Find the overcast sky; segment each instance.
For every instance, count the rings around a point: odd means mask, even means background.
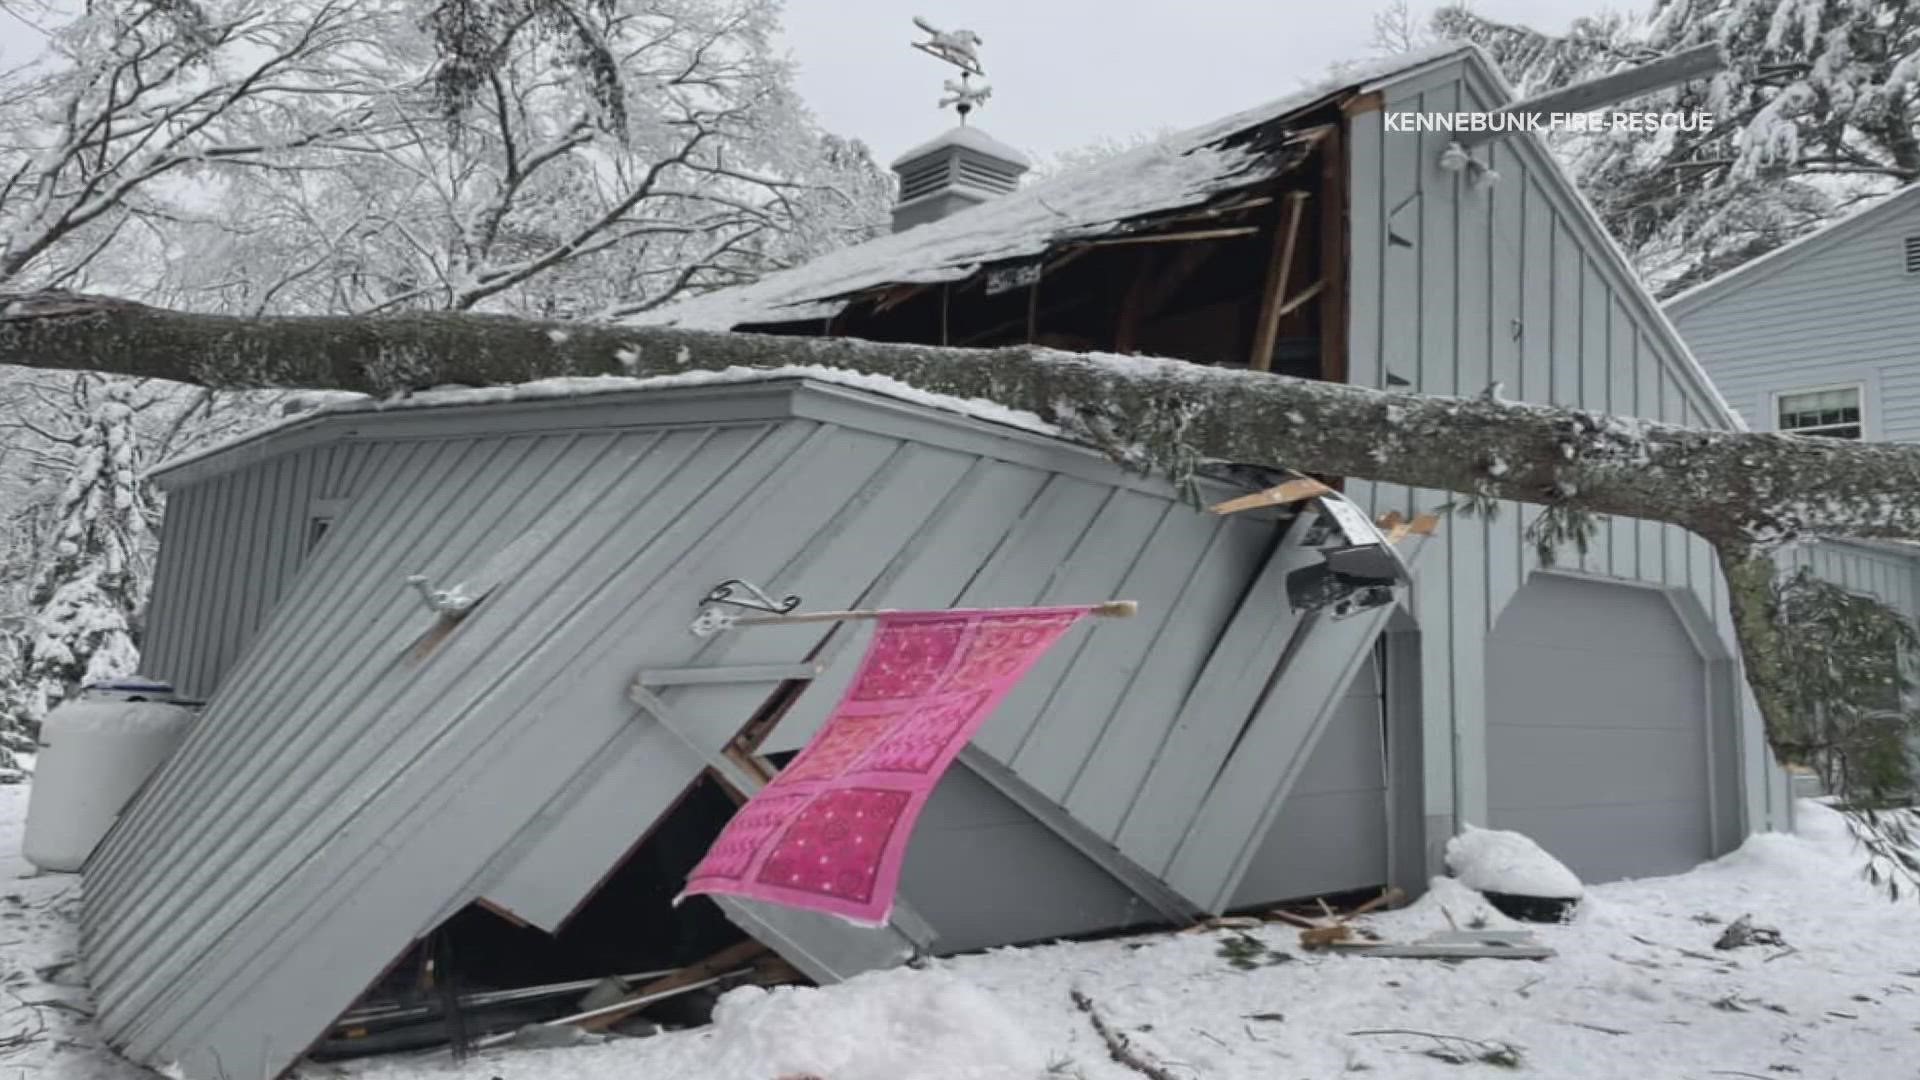
[[[1371,56],[1372,17],[1388,0],[906,0],[787,0],[784,22],[802,94],[829,131],[866,141],[882,164],[954,123],[953,114],[936,112],[942,82],[954,70],[907,45],[919,36],[909,18],[917,13],[943,29],[965,27],[983,36],[982,60],[995,96],[972,120],[1002,140],[1036,155],[1051,154],[1112,137],[1192,126],[1284,95],[1321,76],[1331,62]],[[1614,0],[1476,0],[1473,9],[1488,17],[1559,33],[1576,17],[1623,6]]]

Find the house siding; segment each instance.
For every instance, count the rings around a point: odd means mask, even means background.
[[[1497,382],[1505,398],[1566,405],[1714,429],[1733,425],[1714,390],[1537,139],[1514,137],[1477,149],[1499,176],[1488,186],[1437,166],[1448,135],[1384,131],[1382,111],[1450,112],[1497,107],[1505,96],[1473,63],[1462,63],[1390,87],[1379,110],[1351,117],[1351,381],[1361,385],[1443,395],[1475,395]],[[1460,824],[1487,820],[1485,639],[1507,602],[1541,565],[1524,534],[1539,508],[1506,502],[1492,519],[1452,516],[1438,534],[1412,604],[1420,625],[1428,856]],[[1686,592],[1712,621],[1721,656],[1735,656],[1722,576],[1706,543],[1673,526],[1616,518],[1604,522],[1585,556],[1563,551],[1564,569]],[[1729,805],[1715,850],[1731,848],[1747,829],[1785,825],[1785,782],[1753,722],[1727,716],[1726,725],[1737,726],[1738,762],[1723,762],[1718,795]],[[1356,482],[1351,492],[1376,511],[1426,509],[1448,500],[1447,494]],[[1747,698],[1743,680],[1730,680],[1729,696]]]
[[[1816,576],[1857,593],[1873,597],[1920,625],[1920,582],[1916,582],[1916,570],[1920,560],[1920,548],[1911,553],[1870,545],[1833,541],[1824,541],[1791,548],[1781,554],[1780,562],[1788,571],[1806,567]]]
[[[1920,273],[1907,273],[1904,264],[1904,238],[1920,234],[1920,189],[1915,189],[1745,271],[1722,283],[1676,298],[1668,309],[1687,342],[1736,409],[1756,431],[1777,429],[1773,395],[1796,390],[1849,385],[1863,385],[1867,437],[1897,441],[1920,440]]]

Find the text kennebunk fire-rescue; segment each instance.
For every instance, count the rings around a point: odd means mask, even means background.
[[[1633,131],[1679,131],[1702,132],[1713,130],[1712,113],[1675,111],[1659,112],[1483,112],[1383,112],[1383,128],[1390,132],[1499,132],[1628,130]]]

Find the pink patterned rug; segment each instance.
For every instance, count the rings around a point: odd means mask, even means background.
[[[831,914],[862,925],[885,925],[891,911],[909,838],[916,818],[946,769],[995,707],[1049,647],[1091,609],[1086,606],[890,613],[882,616],[864,660],[836,710],[805,747],[773,780],[741,807],[691,874],[681,896],[723,893]]]

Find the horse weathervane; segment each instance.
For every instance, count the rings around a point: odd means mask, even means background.
[[[929,36],[928,40],[912,42],[912,46],[960,69],[959,80],[949,79],[943,83],[945,94],[938,103],[939,108],[955,107],[964,125],[970,112],[984,105],[991,95],[991,87],[985,83],[975,86],[968,81],[973,76],[985,76],[977,51],[985,43],[977,33],[965,29],[941,30],[922,17],[915,16],[912,22]]]

